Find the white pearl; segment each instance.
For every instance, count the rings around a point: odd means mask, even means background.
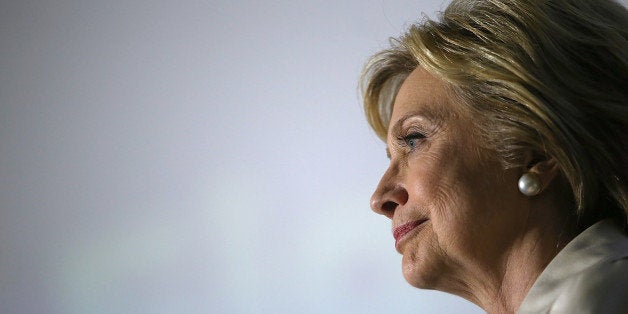
[[[533,196],[538,194],[541,190],[541,185],[540,181],[537,176],[531,173],[524,173],[520,178],[518,182],[518,186],[521,193],[527,196]]]

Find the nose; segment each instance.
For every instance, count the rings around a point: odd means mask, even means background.
[[[407,189],[399,182],[397,172],[391,167],[386,172],[381,179],[376,189],[371,198],[370,204],[373,211],[379,214],[385,215],[387,217],[392,219],[395,211],[398,207],[406,204],[409,197]]]

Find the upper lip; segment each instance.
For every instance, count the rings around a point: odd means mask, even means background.
[[[393,236],[397,242],[406,234],[427,220],[428,219],[417,219],[419,220],[414,220],[403,224],[393,229]]]

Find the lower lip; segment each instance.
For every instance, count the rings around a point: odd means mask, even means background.
[[[395,236],[395,246],[399,251],[399,246],[400,242],[404,240],[408,235],[410,233],[427,221],[428,220],[417,220],[401,226],[396,229]]]

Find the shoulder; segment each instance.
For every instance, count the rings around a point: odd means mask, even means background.
[[[517,313],[628,313],[628,238],[624,230],[611,220],[605,220],[595,224],[584,231],[563,248],[541,273],[521,304]]]
[[[563,288],[552,307],[552,312],[561,313],[624,313],[628,312],[628,256],[623,258],[614,260],[601,262],[586,269],[570,277],[568,281],[564,283]]]

